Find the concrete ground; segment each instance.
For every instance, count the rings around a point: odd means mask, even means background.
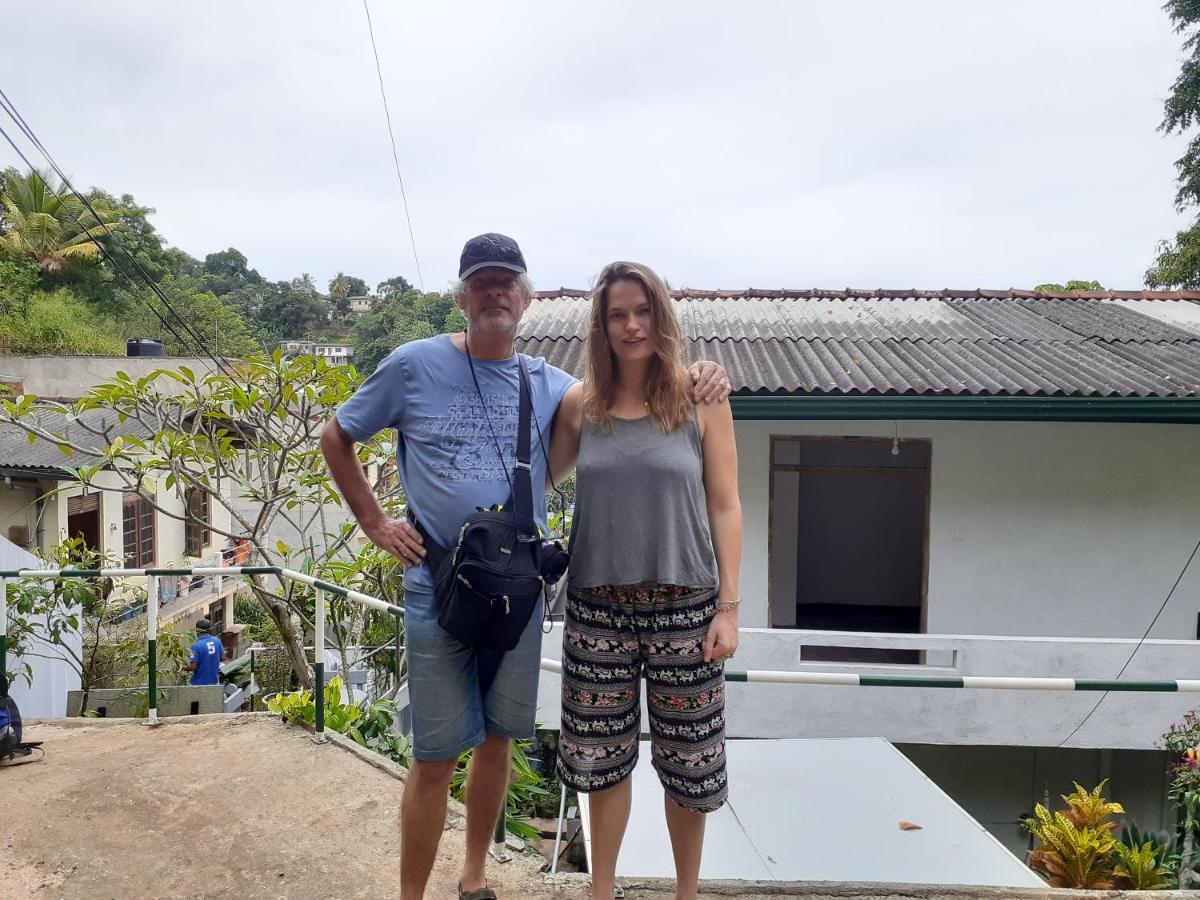
[[[0,769],[0,897],[7,898],[284,898],[375,898],[398,896],[398,817],[403,771],[374,755],[338,744],[315,746],[306,732],[259,713],[171,720],[158,728],[121,720],[54,720],[28,725],[26,739],[46,741],[46,760],[40,763]],[[734,882],[706,884],[705,897],[778,897],[948,900],[952,898],[1121,897],[1123,893],[813,883],[791,884]],[[542,858],[532,854],[489,866],[489,881],[503,900],[542,900],[587,897],[587,876],[560,876],[553,880],[539,874]],[[461,807],[454,803],[427,897],[453,899],[464,837]],[[661,882],[626,883],[626,898],[671,897],[671,885]],[[1181,892],[1154,892],[1153,897],[1186,896]]]

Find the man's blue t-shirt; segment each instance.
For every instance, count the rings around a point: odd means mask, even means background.
[[[397,466],[407,501],[419,520],[442,546],[452,547],[462,524],[477,508],[505,502],[510,494],[509,481],[515,465],[519,387],[516,355],[504,360],[473,359],[475,371],[487,410],[481,405],[466,354],[454,345],[449,334],[407,343],[393,351],[336,414],[342,429],[357,442],[367,442],[386,427],[398,430]],[[522,355],[529,371],[534,422],[531,426],[531,471],[535,519],[544,530],[547,516],[545,493],[547,466],[537,428],[549,450],[552,420],[564,395],[577,379],[542,360]],[[434,590],[427,564],[406,571],[405,588],[425,592]]]
[[[203,635],[196,640],[191,648],[191,661],[197,664],[190,683],[196,685],[210,685],[219,683],[220,664],[225,652],[224,648],[219,638],[209,635]]]

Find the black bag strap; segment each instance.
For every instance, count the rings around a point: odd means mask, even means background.
[[[532,402],[529,374],[524,359],[517,353],[519,390],[518,427],[516,457],[516,467],[512,484],[512,491],[505,505],[512,505],[517,515],[532,520],[531,437]],[[419,520],[409,504],[406,509],[406,517],[421,536],[427,553],[426,558],[432,572],[436,573],[440,567],[441,561],[451,550],[435,540]],[[480,403],[484,402],[481,394]]]
[[[531,475],[530,429],[532,410],[532,403],[528,372],[523,358],[517,353],[519,388],[519,402],[516,469],[514,476],[512,501],[517,515],[526,518],[532,518],[533,512]]]

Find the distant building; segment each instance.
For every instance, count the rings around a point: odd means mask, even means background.
[[[309,341],[286,341],[279,345],[286,353],[293,356],[309,355],[323,358],[331,365],[348,365],[352,363],[354,358],[354,352],[351,345],[313,342]]]
[[[81,538],[87,547],[112,559],[122,559],[128,568],[229,566],[237,551],[220,533],[230,531],[233,522],[226,504],[201,489],[170,490],[165,485],[132,491],[102,458],[77,451],[68,456],[46,439],[29,444],[26,432],[12,425],[0,427],[0,535],[15,552],[39,551],[45,557],[66,538]],[[186,627],[203,616],[220,625],[223,634],[241,629],[233,625],[233,597],[241,585],[237,578],[171,577],[162,578],[160,621]],[[71,418],[47,411],[30,412],[47,431],[64,436],[81,446],[91,446],[98,431],[145,440],[151,432],[132,418],[121,422],[113,410],[95,409]],[[75,474],[79,465],[101,465],[90,486],[80,484]],[[185,522],[185,508],[192,514]]]

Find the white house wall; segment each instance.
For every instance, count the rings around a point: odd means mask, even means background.
[[[24,717],[65,716],[67,691],[79,689],[79,676],[65,658],[68,652],[78,655],[81,650],[82,638],[78,632],[66,632],[61,638],[67,649],[50,646],[41,641],[30,639],[26,647],[31,653],[24,658],[18,657],[14,649],[6,667],[9,671],[23,673],[26,664],[30,667],[29,680],[22,673],[10,684],[10,691]],[[39,561],[32,554],[0,537],[0,568],[11,570],[36,567]]]
[[[29,544],[28,549],[33,549],[37,539],[37,498],[43,490],[36,483],[20,482],[14,481],[13,487],[8,487],[0,480],[0,536],[8,538],[12,527],[22,527],[27,529]]]
[[[156,492],[156,503],[164,509],[155,511],[155,547],[156,563],[161,566],[171,563],[183,564],[187,559],[185,548],[185,528],[183,520],[177,517],[183,514],[184,503],[175,492],[160,488]],[[89,490],[100,492],[102,550],[112,559],[122,561],[124,552],[123,493],[121,480],[112,472],[99,472],[95,479],[96,487]],[[44,518],[44,550],[67,537],[68,500],[83,493],[82,485],[64,481],[62,490],[55,496],[47,497]],[[20,498],[32,498],[31,494],[0,490],[0,523],[15,525]],[[210,521],[214,528],[229,530],[231,518],[227,508],[215,500],[210,505]],[[202,557],[207,558],[225,546],[226,539],[215,531],[210,534],[210,541]]]
[[[1141,637],[1200,537],[1200,428],[1190,426],[1084,423],[900,422],[900,437],[932,441],[927,633],[1097,637]],[[808,435],[893,437],[891,421],[829,422],[738,421],[736,426],[739,460],[739,485],[745,525],[741,580],[744,627],[768,626],[769,453],[771,436]],[[1200,565],[1194,565],[1158,621],[1150,637],[1195,639],[1200,605]],[[795,538],[776,532],[776,542]]]
[[[1031,423],[900,422],[900,437],[932,441],[927,628],[925,634],[903,635],[803,631],[768,627],[769,452],[771,435],[894,436],[890,422],[737,422],[740,491],[744,521],[742,642],[734,668],[958,676],[973,675],[1114,679],[1131,656],[1200,535],[1200,428],[1154,425]],[[999,746],[1153,749],[1166,727],[1200,702],[1196,694],[1111,693],[1088,719],[1101,694],[874,687],[862,688],[730,684],[727,717],[731,736],[780,738],[881,736],[900,743]],[[1200,679],[1200,643],[1195,642],[1200,586],[1200,562],[1196,564],[1125,671],[1126,679]],[[805,647],[870,647],[921,652],[913,664],[836,664],[812,659]],[[558,718],[558,676],[542,675],[538,719],[553,728]],[[782,565],[773,559],[788,603],[794,603],[794,566]],[[543,640],[543,657],[561,657],[561,630],[557,627]],[[777,528],[775,543],[796,539]]]

